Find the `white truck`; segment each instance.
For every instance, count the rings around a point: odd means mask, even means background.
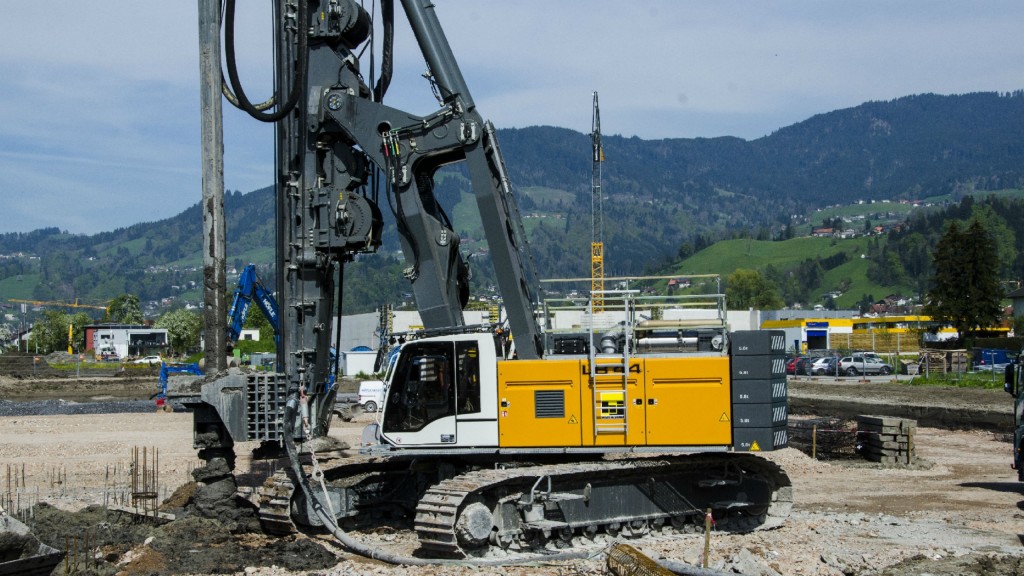
[[[376,413],[383,405],[385,386],[384,382],[380,380],[365,380],[360,382],[358,393],[358,397],[357,404],[361,406],[363,410],[369,413]]]

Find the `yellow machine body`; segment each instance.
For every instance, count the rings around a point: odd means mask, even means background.
[[[621,359],[596,359],[596,375],[592,380],[588,358],[499,361],[497,373],[499,409],[499,447],[685,446],[729,446],[732,442],[730,372],[729,357],[720,355],[679,357],[636,357],[629,359],[628,377],[624,377]]]

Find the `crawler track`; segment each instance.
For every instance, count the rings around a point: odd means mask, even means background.
[[[263,530],[270,534],[283,535],[294,534],[297,530],[291,518],[291,501],[294,491],[294,484],[286,470],[282,469],[271,476],[258,489],[259,508],[258,515]]]
[[[349,511],[360,517],[372,515],[399,493],[404,495],[402,509],[410,511],[415,507],[414,528],[423,551],[430,556],[452,558],[545,555],[552,549],[600,547],[610,538],[638,538],[698,531],[709,508],[719,530],[743,532],[780,526],[792,507],[792,488],[788,476],[776,464],[751,454],[701,454],[636,457],[602,461],[524,465],[509,463],[507,468],[480,469],[478,464],[447,469],[457,475],[416,490],[410,483],[409,461],[386,459],[338,459],[327,473],[333,486],[352,490],[358,509]],[[259,517],[266,532],[286,535],[297,530],[291,507],[296,486],[285,469],[268,479],[259,490]],[[421,470],[428,477],[438,473]]]
[[[752,455],[725,454],[627,460],[579,464],[561,464],[499,470],[477,470],[443,481],[428,489],[417,509],[415,528],[421,544],[432,555],[451,557],[482,556],[497,549],[524,552],[551,547],[563,548],[593,543],[601,535],[634,538],[670,530],[687,531],[698,522],[703,523],[706,508],[710,508],[720,528],[740,532],[779,526],[788,515],[793,501],[789,477],[775,464]],[[531,490],[539,507],[545,510],[543,517],[519,517],[519,503],[530,499]],[[545,494],[549,478],[553,489]]]

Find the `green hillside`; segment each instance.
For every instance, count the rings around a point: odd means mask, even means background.
[[[785,271],[795,268],[806,260],[824,259],[843,252],[848,257],[846,262],[824,272],[821,285],[811,290],[812,298],[804,304],[811,306],[822,303],[824,295],[834,291],[843,292],[835,301],[837,308],[852,308],[867,294],[879,299],[891,293],[914,295],[914,287],[907,285],[882,286],[870,281],[867,274],[869,260],[861,257],[869,252],[868,243],[873,239],[866,237],[844,240],[828,238],[802,237],[783,241],[761,241],[750,239],[735,239],[718,242],[669,268],[664,274],[684,277],[688,275],[707,274],[719,274],[724,279],[737,269],[751,269],[763,272],[770,266],[780,271]],[[872,238],[883,246],[886,241],[884,236]]]
[[[713,273],[725,276],[737,269],[761,269],[768,265],[779,267],[786,267],[798,264],[802,259],[831,255],[837,252],[860,249],[858,239],[840,242],[825,238],[802,237],[783,241],[761,241],[750,239],[737,239],[718,242],[687,259],[671,269],[671,274],[686,274]]]

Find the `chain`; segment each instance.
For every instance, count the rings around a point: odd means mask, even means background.
[[[307,445],[311,458],[313,471],[311,477],[319,483],[329,512],[331,516],[332,520],[337,518],[331,499],[326,486],[325,475],[318,462],[312,442],[312,438],[309,420],[308,401],[308,397],[305,390],[304,384],[299,390],[300,403],[304,435],[307,440]]]

